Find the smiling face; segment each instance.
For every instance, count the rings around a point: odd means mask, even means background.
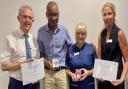
[[[86,26],[83,24],[78,24],[75,32],[76,44],[81,45],[83,45],[85,43],[86,35],[87,35]]]
[[[107,4],[103,7],[102,12],[103,20],[105,24],[107,27],[112,26],[115,20],[115,10],[113,5],[109,3],[110,4]]]
[[[59,12],[57,4],[54,2],[50,2],[47,6],[47,10],[46,15],[48,20],[48,24],[50,28],[55,29],[57,26],[59,18]]]
[[[20,24],[20,28],[24,33],[28,33],[31,27],[34,20],[33,17],[32,9],[30,8],[21,8],[19,11],[19,16],[17,16],[17,18]]]

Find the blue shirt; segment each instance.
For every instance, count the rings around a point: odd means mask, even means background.
[[[81,49],[76,46],[75,44],[70,47],[67,52],[66,63],[66,64],[74,74],[75,72],[76,69],[86,68],[88,70],[92,69],[94,65],[94,61],[96,57],[97,59],[97,57],[96,53],[92,44],[86,43],[82,46],[82,47]],[[90,83],[94,83],[94,78],[93,80],[92,76],[89,76],[87,77],[82,81],[75,82],[75,84],[81,84],[86,85]],[[73,83],[72,80],[71,83]]]
[[[58,24],[58,25],[57,29],[53,32],[50,31],[48,27],[48,25],[46,25],[40,28],[38,32],[38,36],[37,38],[40,52],[47,58],[53,59],[57,59],[59,63],[58,62],[59,66],[65,66],[65,55],[66,49],[65,51],[65,46],[67,47],[71,46],[72,42],[70,37],[68,33],[66,28],[63,26]]]

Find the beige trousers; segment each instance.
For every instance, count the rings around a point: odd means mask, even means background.
[[[59,71],[54,71],[46,69],[45,70],[45,76],[43,80],[43,89],[69,89],[69,85],[68,82],[69,84],[68,79],[66,72],[66,71],[67,70],[63,69]]]

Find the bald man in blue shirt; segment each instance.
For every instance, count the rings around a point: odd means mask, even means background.
[[[70,37],[68,33],[66,28],[58,23],[59,17],[59,12],[57,4],[54,2],[52,1],[48,3],[47,8],[46,15],[48,20],[48,24],[45,25],[39,29],[38,34],[38,41],[41,57],[44,57],[45,71],[45,77],[43,81],[43,83],[44,89],[68,89],[68,84],[66,72],[65,67],[65,51],[65,46],[68,47],[72,44],[71,38]]]

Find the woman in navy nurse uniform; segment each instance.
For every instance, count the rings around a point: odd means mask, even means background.
[[[67,71],[68,76],[69,74],[70,80],[70,89],[95,89],[94,80],[94,78],[92,76],[92,71],[94,63],[94,61],[97,56],[95,51],[93,45],[85,42],[86,36],[87,36],[87,32],[86,25],[82,23],[79,23],[76,28],[75,33],[76,43],[74,44],[68,49],[67,54],[66,61],[66,65],[70,68]]]

